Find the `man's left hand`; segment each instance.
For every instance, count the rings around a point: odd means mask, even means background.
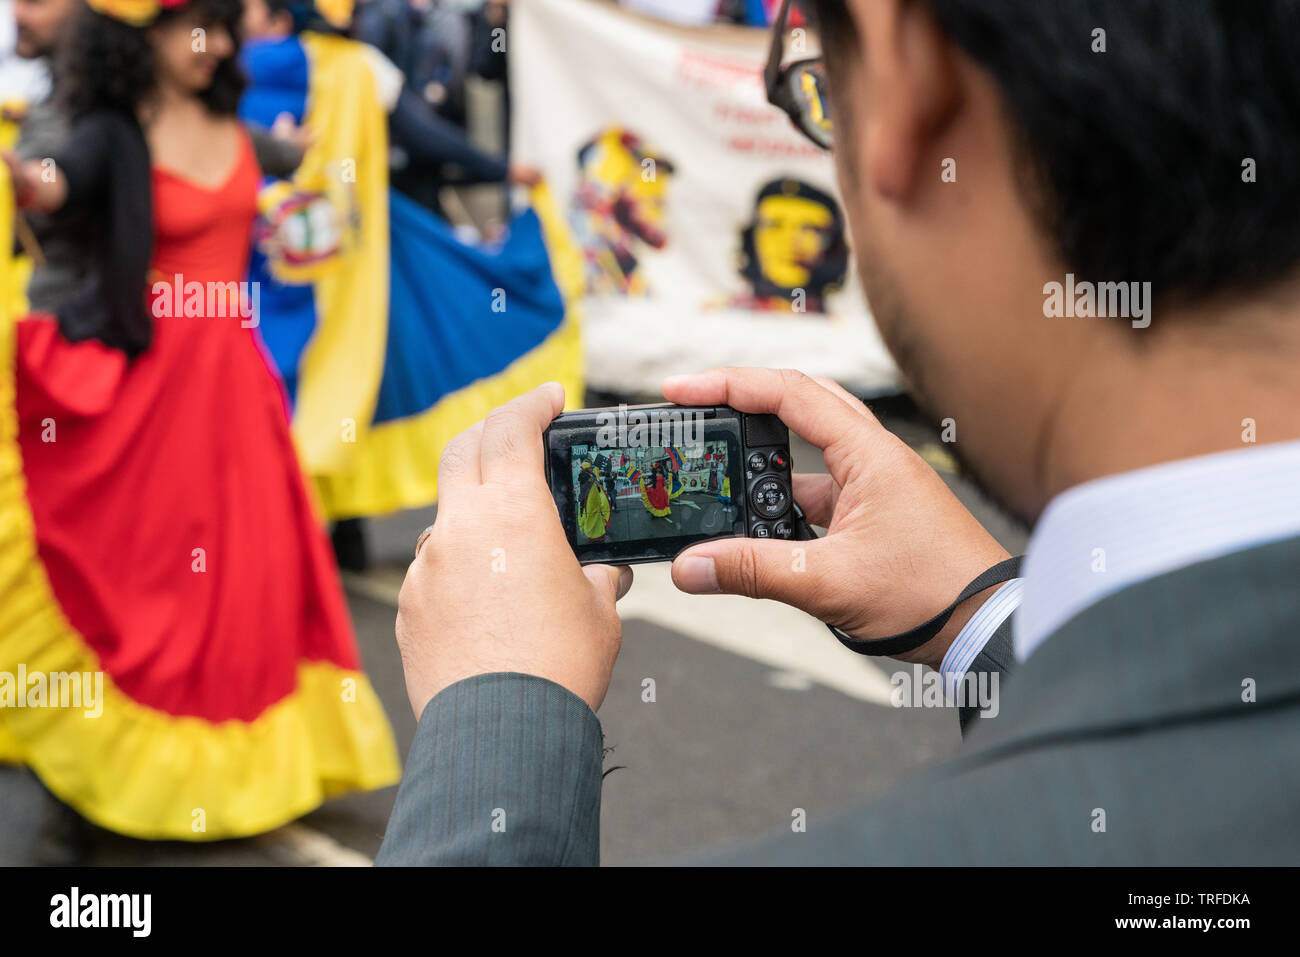
[[[631,569],[599,565],[580,566],[566,538],[544,475],[542,433],[564,406],[564,391],[557,383],[548,383],[502,406],[451,441],[443,452],[438,474],[439,498],[436,522],[423,538],[401,589],[396,629],[410,701],[418,719],[433,696],[457,681],[480,674],[509,671],[534,675],[559,683],[597,709],[604,699],[621,642],[621,625],[614,603],[631,587]]]

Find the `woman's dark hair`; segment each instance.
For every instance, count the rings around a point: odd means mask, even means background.
[[[56,87],[64,109],[74,118],[103,109],[134,115],[140,103],[155,85],[155,59],[147,38],[148,27],[134,27],[84,7],[76,12],[67,42],[63,44],[56,62]],[[190,0],[180,6],[164,9],[152,25],[164,24],[184,14],[198,13],[201,26],[224,26],[239,49],[242,0]],[[214,114],[235,115],[245,82],[235,55],[220,62],[210,86],[199,97]]]

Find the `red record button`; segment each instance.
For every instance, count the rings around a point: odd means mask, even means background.
[[[785,455],[780,452],[773,452],[770,457],[770,464],[773,469],[782,470],[786,469],[788,465],[788,461]]]

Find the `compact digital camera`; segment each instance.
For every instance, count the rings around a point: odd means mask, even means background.
[[[547,480],[571,545],[581,563],[634,564],[670,560],[686,547],[709,539],[735,537],[792,539],[796,537],[788,430],[776,416],[745,414],[726,406],[692,407],[663,404],[590,409],[561,414],[545,432]]]

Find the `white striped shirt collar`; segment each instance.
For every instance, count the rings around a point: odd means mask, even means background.
[[[1037,523],[1025,557],[1023,600],[1013,622],[1014,654],[1021,661],[1072,617],[1107,596],[1128,586],[1178,569],[1247,548],[1300,535],[1300,440],[1195,457],[1109,476],[1071,488],[1053,499]]]

